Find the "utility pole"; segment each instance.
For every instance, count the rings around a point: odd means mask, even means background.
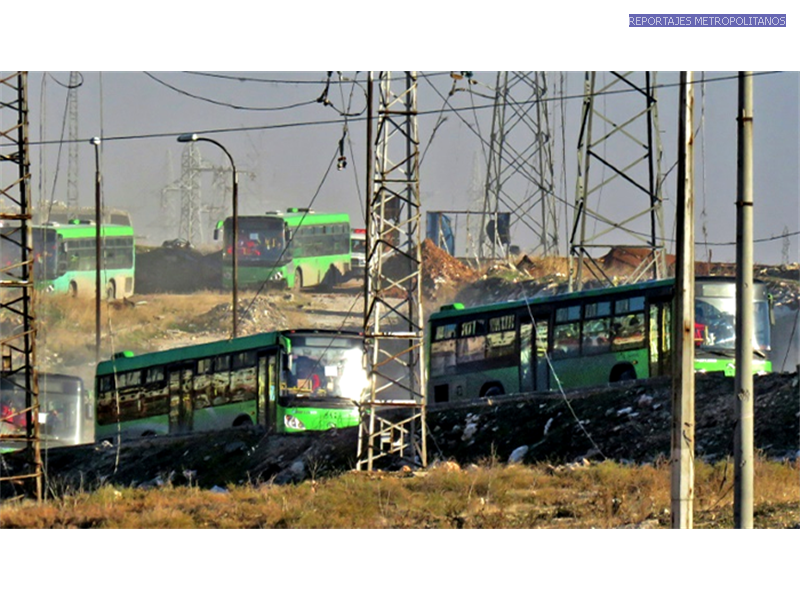
[[[82,83],[82,75],[76,71],[70,71],[68,90],[68,120],[69,130],[68,135],[69,143],[67,185],[67,210],[70,218],[77,218],[80,205],[78,190],[79,173],[78,146],[78,91]]]
[[[673,347],[675,355],[673,363],[672,389],[671,472],[671,508],[672,528],[689,529],[693,527],[695,406],[694,355],[694,206],[693,183],[693,94],[691,78],[693,72],[680,72],[680,83],[678,153],[678,181],[676,271],[673,315]]]
[[[103,263],[102,246],[102,229],[101,176],[99,154],[100,137],[93,137],[90,142],[94,146],[95,162],[95,258],[95,363],[99,364],[100,358],[101,336],[101,271]]]
[[[752,175],[753,159],[753,96],[751,72],[738,72],[737,158],[737,174],[736,319],[735,384],[736,394],[736,426],[734,440],[734,520],[736,529],[753,529],[753,459],[754,445],[753,370],[752,366],[754,325],[753,318],[753,179]]]

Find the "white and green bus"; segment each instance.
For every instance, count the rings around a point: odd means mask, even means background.
[[[37,377],[38,387],[40,447],[44,449],[94,443],[94,425],[93,402],[80,377],[54,373],[39,373]],[[24,378],[20,373],[0,376],[0,452],[8,452],[24,448],[30,436],[27,432],[28,422],[28,414],[25,409],[26,405],[26,390]]]
[[[31,227],[34,262],[34,283],[37,289],[55,293],[68,293],[74,296],[94,295],[96,287],[96,227],[94,221],[74,220],[65,224],[53,222]],[[110,299],[131,296],[134,292],[135,266],[135,245],[133,228],[129,225],[102,224],[100,228],[101,242],[101,296]],[[7,270],[19,262],[21,228],[0,224],[0,259]]]
[[[250,288],[270,284],[296,290],[321,284],[332,285],[345,279],[351,268],[351,239],[349,215],[342,213],[336,214],[318,213],[304,209],[290,208],[285,213],[277,212],[261,215],[237,217],[238,223],[237,278],[239,287]],[[223,241],[222,287],[230,290],[232,286],[233,249],[233,217],[217,223],[214,239],[219,239],[221,232]]]
[[[364,361],[364,337],[358,333],[315,330],[269,332],[140,355],[124,352],[98,364],[96,374],[96,440],[172,434],[214,430],[246,425],[259,425],[278,434],[356,426],[360,423],[358,402],[367,383]]]
[[[446,306],[429,318],[427,341],[428,401],[438,403],[525,392],[575,388],[671,374],[672,342],[671,318],[674,298],[674,280],[660,280],[635,284],[466,308],[459,304]],[[695,368],[697,372],[721,371],[730,376],[734,374],[735,338],[735,279],[702,277],[696,280],[695,303]],[[771,299],[763,282],[754,285],[754,373],[762,374],[773,370],[767,354],[770,349]]]

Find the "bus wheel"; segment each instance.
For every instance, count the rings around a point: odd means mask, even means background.
[[[71,281],[69,285],[69,295],[74,298],[76,298],[78,294],[78,290],[76,281]]]
[[[612,370],[609,380],[610,382],[631,381],[638,379],[634,368],[630,365],[619,365]]]
[[[253,423],[251,419],[248,415],[240,415],[235,419],[233,423],[233,427],[253,426]]]
[[[302,271],[299,269],[295,271],[294,283],[293,290],[296,292],[300,292],[303,287],[303,276]]]
[[[116,298],[116,286],[115,284],[112,280],[108,285],[106,289],[106,294],[107,300],[115,300]]]
[[[335,266],[331,265],[326,273],[322,283],[323,286],[329,291],[331,290],[341,283],[342,277],[339,271]]]
[[[501,384],[497,383],[491,383],[486,385],[480,394],[480,398],[481,397],[499,396],[504,394],[504,390]]]

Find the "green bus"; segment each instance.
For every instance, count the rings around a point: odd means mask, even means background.
[[[44,449],[85,444],[94,442],[94,405],[80,377],[54,373],[39,373],[37,378],[39,409],[40,447]],[[0,453],[23,449],[27,443],[27,416],[25,412],[26,396],[25,382],[21,374],[17,374],[0,376]]]
[[[96,227],[94,221],[74,220],[66,224],[52,222],[31,227],[34,259],[34,284],[37,289],[60,294],[68,293],[74,296],[94,295],[96,287]],[[134,289],[135,249],[133,228],[129,225],[102,224],[100,229],[102,249],[101,296],[110,299],[133,295]],[[22,229],[0,224],[0,256],[4,269],[13,269],[21,255],[19,242]]]
[[[321,284],[331,285],[346,279],[351,267],[350,226],[349,215],[318,213],[304,209],[290,208],[284,213],[276,212],[252,216],[238,216],[237,280],[240,288],[259,287],[264,283],[296,290]],[[233,218],[229,217],[218,223],[213,238],[219,239],[221,231],[223,240],[222,288],[232,289],[233,243]]]
[[[577,388],[620,381],[670,375],[671,371],[671,318],[676,282],[670,279],[466,308],[457,304],[443,307],[429,318],[427,341],[428,402],[437,403],[524,392]],[[695,301],[695,368],[697,372],[723,371],[727,375],[734,375],[735,337],[735,280],[731,278],[704,278],[696,278]],[[771,298],[764,284],[758,281],[754,286],[754,373],[763,374],[773,370],[766,353],[770,350]]]
[[[204,431],[247,425],[259,425],[278,434],[356,426],[360,423],[358,404],[367,379],[364,363],[364,339],[359,333],[318,330],[294,330],[270,332],[140,355],[124,352],[98,364],[96,372],[96,439],[100,440]]]

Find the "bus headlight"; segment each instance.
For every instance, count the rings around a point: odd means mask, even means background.
[[[298,419],[292,415],[284,415],[284,425],[286,429],[291,429],[298,430],[302,431],[306,429],[304,424]]]
[[[352,349],[346,353],[340,381],[340,390],[343,397],[355,400],[359,400],[363,391],[369,384],[367,373],[362,365],[363,352],[357,349]]]

